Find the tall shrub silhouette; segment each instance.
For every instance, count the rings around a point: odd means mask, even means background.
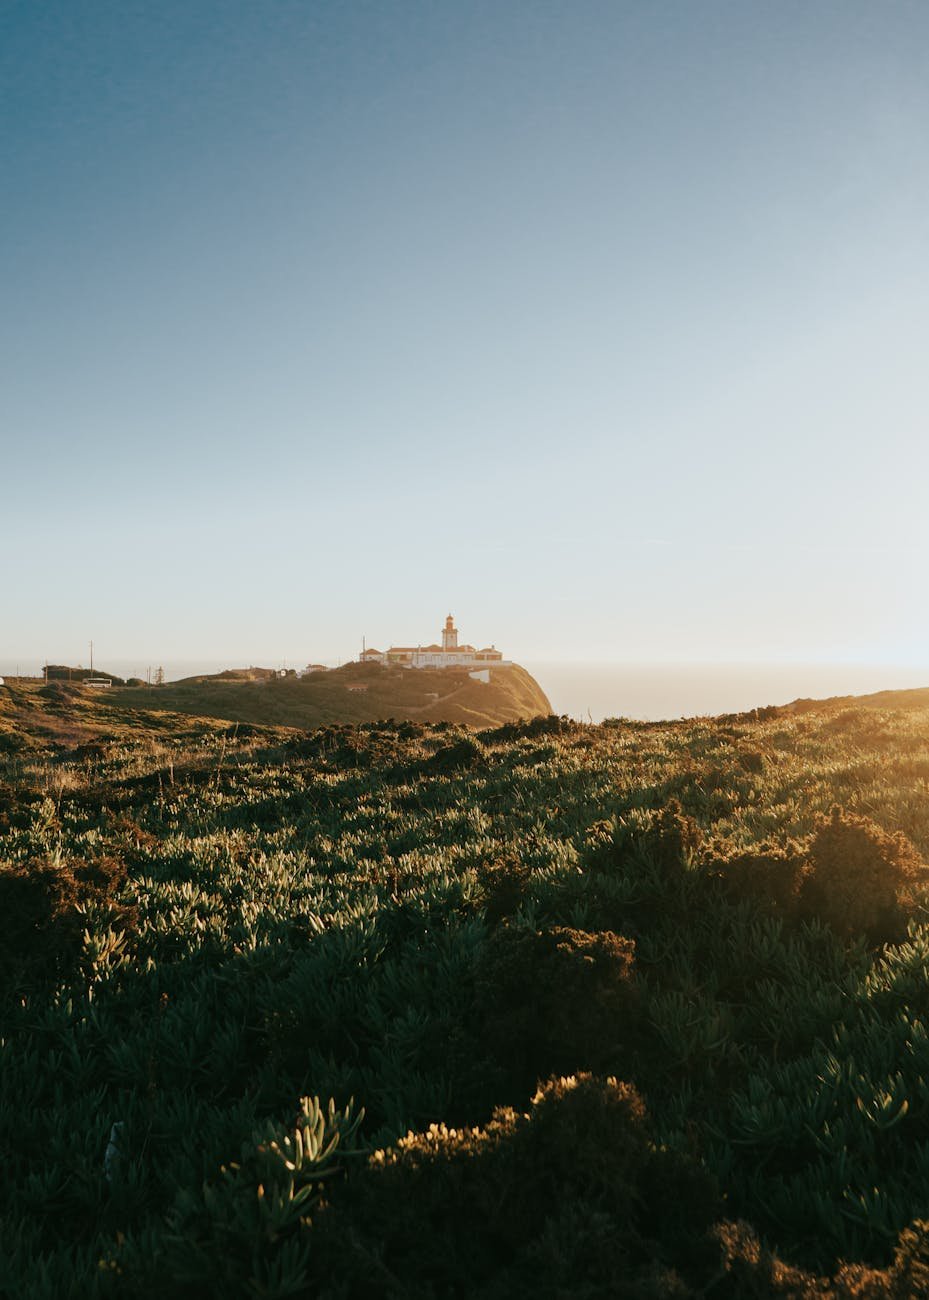
[[[379,1151],[315,1221],[312,1245],[321,1294],[506,1297],[611,1296],[641,1299],[690,1294],[678,1272],[704,1251],[718,1201],[713,1183],[692,1162],[657,1147],[651,1140],[644,1103],[632,1084],[583,1074],[549,1081],[539,1089],[527,1114],[500,1107],[485,1128],[451,1129],[442,1124],[404,1138],[389,1150]],[[337,1270],[342,1290],[325,1288]]]
[[[506,1075],[506,1098],[516,1101],[530,1094],[539,1079],[553,1074],[600,1068],[635,1041],[639,1020],[640,999],[634,976],[634,942],[609,931],[591,933],[561,926],[540,933],[503,926],[492,935],[478,969],[476,1006],[480,1022],[476,1029],[481,1048]]]
[[[801,915],[818,917],[846,939],[860,935],[875,943],[893,941],[904,935],[907,917],[914,903],[914,889],[926,876],[926,868],[914,846],[901,832],[890,834],[873,821],[834,805],[828,817],[820,820],[810,841],[808,862],[800,888],[799,904]]]

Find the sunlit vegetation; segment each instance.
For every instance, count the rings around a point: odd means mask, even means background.
[[[582,725],[553,717],[481,730],[411,720],[299,731],[138,714],[69,736],[68,702],[41,710],[0,702],[0,1241],[0,1295],[39,1297],[363,1296],[902,1297],[929,1293],[929,709],[823,708],[667,724]]]
[[[488,683],[472,679],[467,669],[413,670],[373,663],[350,663],[329,672],[316,672],[302,679],[294,673],[282,677],[268,670],[238,670],[166,684],[161,687],[123,690],[113,693],[108,703],[113,710],[155,709],[252,723],[312,727],[345,721],[364,722],[387,717],[425,721],[454,721],[473,727],[487,727],[549,710],[551,706],[537,682],[518,665],[492,669]]]

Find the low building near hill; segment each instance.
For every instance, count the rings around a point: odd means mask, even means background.
[[[458,666],[478,669],[503,666],[511,662],[503,659],[502,653],[493,646],[478,649],[471,645],[458,643],[458,632],[454,625],[453,617],[450,613],[445,622],[441,645],[435,644],[414,646],[393,646],[383,652],[373,648],[364,650],[359,658],[362,663],[377,663],[412,668],[440,668]]]

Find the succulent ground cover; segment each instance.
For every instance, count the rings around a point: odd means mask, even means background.
[[[582,725],[551,717],[479,731],[409,720],[298,731],[142,713],[71,735],[67,698],[54,715],[0,714],[0,1296],[487,1296],[912,1296],[929,1292],[929,710],[824,706],[676,723]]]

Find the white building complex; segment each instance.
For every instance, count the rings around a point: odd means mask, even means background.
[[[503,659],[502,653],[493,646],[479,650],[468,644],[458,645],[458,632],[454,625],[453,616],[449,614],[445,622],[441,645],[435,644],[424,646],[393,646],[383,652],[373,648],[364,650],[360,657],[361,662],[379,663],[412,668],[438,668],[461,666],[471,669],[479,669],[502,666],[510,662]]]

